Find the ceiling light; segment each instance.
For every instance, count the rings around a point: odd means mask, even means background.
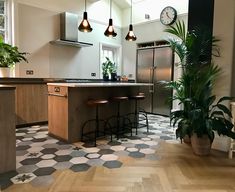
[[[131,8],[130,21],[129,30],[125,38],[127,41],[135,41],[137,38],[134,33],[133,31],[132,18],[132,0],[131,1]]]
[[[104,33],[105,36],[110,37],[115,37],[117,34],[114,30],[112,16],[112,0],[110,0],[110,15],[109,24],[107,28]]]
[[[78,28],[80,30],[78,31],[85,32],[91,32],[92,30],[92,29],[88,21],[88,15],[86,11],[86,0],[85,1],[85,12],[83,14],[83,19]]]

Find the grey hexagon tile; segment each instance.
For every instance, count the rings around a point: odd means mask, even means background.
[[[82,164],[87,162],[89,160],[85,157],[75,157],[71,159],[70,162],[74,164]]]
[[[40,176],[36,177],[33,181],[30,182],[31,185],[35,187],[43,187],[48,186],[53,183],[54,179],[52,176],[53,175],[47,175],[45,176]]]
[[[102,149],[97,153],[102,155],[105,154],[111,154],[115,151],[114,150],[108,149]]]
[[[135,147],[139,149],[145,149],[149,148],[149,145],[145,144],[141,143],[143,144],[136,144]]]
[[[87,171],[91,166],[87,164],[86,164],[82,163],[84,164],[79,164],[73,165],[70,169],[75,172],[80,172]]]
[[[120,145],[122,143],[118,141],[110,141],[108,144],[108,145],[113,146]]]
[[[98,146],[97,147],[97,148],[102,149],[110,149],[112,147],[109,145],[100,145]]]
[[[34,179],[35,177],[36,179],[36,175],[32,173],[23,173],[21,174],[14,176],[16,177],[11,178],[11,181],[15,184],[19,184],[28,183]]]
[[[73,164],[71,162],[67,161],[68,162],[58,162],[55,166],[54,164],[54,168],[58,170],[62,170],[69,169]]]
[[[82,157],[86,155],[87,153],[86,152],[82,150],[78,150],[78,152],[76,149],[75,151],[71,151],[73,152],[69,155],[73,157]]]
[[[17,146],[16,149],[18,151],[22,150],[26,150],[30,148],[30,146]]]
[[[99,158],[105,161],[111,161],[119,159],[118,158],[118,156],[113,154],[107,154],[103,155]]]
[[[35,171],[35,170],[39,168],[35,165],[23,165],[25,166],[21,166],[20,168],[17,168],[17,172],[20,173],[31,173]]]
[[[53,154],[59,150],[55,148],[47,148],[40,151],[44,154]]]
[[[40,176],[51,175],[55,170],[55,168],[51,167],[42,167],[44,168],[40,168],[33,172],[36,176]]]
[[[103,165],[105,161],[101,159],[91,159],[87,161],[87,165],[88,164],[91,166],[102,166]]]
[[[38,153],[42,150],[44,149],[40,146],[36,146],[38,147],[32,147],[27,150],[30,154],[31,153],[38,152]]]
[[[129,155],[130,157],[137,158],[141,158],[145,157],[145,154],[141,153],[137,151],[138,152],[130,152]]]
[[[168,136],[160,136],[160,139],[167,140],[171,140],[172,138]]]
[[[59,146],[55,143],[49,144],[47,143],[41,146],[44,148],[57,148]]]
[[[19,163],[23,164],[21,165],[32,165],[36,164],[42,160],[39,158],[28,158],[30,159],[25,159]]]
[[[0,174],[0,187],[1,185],[0,189],[3,190],[7,188],[13,184],[11,180],[11,178],[15,177],[15,176],[19,174],[15,171],[11,171],[3,174]]]
[[[16,152],[16,156],[23,156],[27,154],[29,152],[25,150],[17,150]]]
[[[41,156],[43,154],[40,152],[30,152],[26,154],[25,153],[25,158],[37,158]]]
[[[122,166],[122,162],[118,161],[108,161],[104,163],[103,166],[111,169],[116,168],[120,168]]]
[[[121,145],[127,148],[131,148],[135,147],[135,144],[131,143],[124,143]]]
[[[36,165],[41,168],[44,167],[53,167],[57,162],[55,160],[51,159],[47,160],[43,160],[37,163]]]
[[[30,145],[34,142],[30,141],[23,141],[16,144],[19,146],[25,146]]]
[[[60,156],[57,156],[53,159],[57,162],[65,162],[70,160],[71,158],[72,160],[72,157],[68,155],[64,155]]]
[[[42,155],[41,158],[42,159],[47,160],[48,159],[52,159],[57,155],[51,154],[44,154],[46,155]]]
[[[58,144],[57,149],[61,150],[70,149],[74,148],[72,146],[67,144],[68,145],[59,145]]]
[[[158,145],[158,142],[154,141],[145,141],[144,143],[151,146]]]
[[[114,155],[117,155],[119,157],[128,156],[129,154],[129,152],[127,151],[116,151],[115,150]]]

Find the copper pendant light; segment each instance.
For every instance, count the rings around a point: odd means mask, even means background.
[[[137,38],[134,33],[133,31],[132,18],[132,0],[131,1],[131,8],[130,21],[129,30],[125,38],[127,41],[135,41]]]
[[[118,34],[114,31],[113,22],[113,21],[111,17],[112,15],[112,0],[110,0],[110,15],[109,24],[107,28],[104,33],[105,36],[110,37],[114,37]]]
[[[80,30],[78,31],[85,32],[91,32],[93,30],[90,25],[88,21],[88,15],[86,11],[86,0],[85,1],[85,12],[83,14],[83,19],[78,28]]]

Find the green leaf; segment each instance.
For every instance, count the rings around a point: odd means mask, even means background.
[[[223,96],[225,97],[220,98],[218,102],[217,103],[217,104],[222,102],[226,100],[231,100],[235,98],[233,97]]]
[[[232,118],[232,116],[231,112],[226,106],[221,104],[217,104],[217,107],[230,117]]]

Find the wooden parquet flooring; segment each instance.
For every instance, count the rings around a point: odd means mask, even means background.
[[[190,146],[183,144],[171,144],[163,142],[157,152],[162,158],[158,161],[152,161],[144,159],[134,159],[129,157],[125,157],[123,167],[116,169],[108,169],[104,167],[93,167],[86,172],[76,173],[69,170],[63,171],[58,171],[54,173],[55,180],[49,187],[34,187],[29,184],[14,185],[5,190],[7,192],[235,192],[235,159],[229,160],[226,153],[216,151],[212,151],[210,156],[206,157],[199,157],[194,155],[191,150]]]

